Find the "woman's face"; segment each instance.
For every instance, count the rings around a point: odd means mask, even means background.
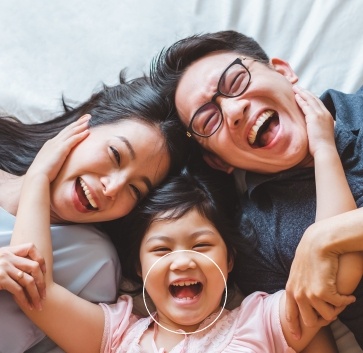
[[[168,172],[170,161],[170,157],[165,146],[165,139],[158,128],[150,126],[138,120],[132,120],[128,119],[114,124],[99,126],[91,128],[89,136],[75,147],[68,156],[57,177],[51,184],[51,212],[52,222],[60,223],[64,222],[87,223],[111,220],[124,216],[132,210],[140,199],[144,197],[151,189],[161,182]]]

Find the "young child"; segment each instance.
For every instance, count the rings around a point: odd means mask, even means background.
[[[127,269],[144,280],[147,276],[145,287],[156,308],[154,317],[140,318],[132,314],[132,300],[130,296],[121,296],[116,305],[94,304],[80,298],[53,282],[52,271],[52,248],[49,227],[49,185],[56,175],[69,151],[85,137],[85,128],[81,121],[72,125],[46,144],[26,174],[12,240],[13,245],[32,241],[45,257],[46,299],[42,301],[42,311],[30,310],[28,306],[21,305],[27,315],[59,345],[67,352],[245,352],[288,352],[301,351],[310,341],[320,328],[307,328],[302,321],[302,338],[297,341],[290,335],[285,317],[285,292],[281,291],[271,295],[259,292],[250,295],[235,310],[221,310],[225,287],[224,278],[233,279],[233,261],[240,238],[230,231],[228,220],[228,208],[224,209],[223,201],[229,201],[220,186],[188,174],[176,177],[154,192],[135,210],[133,253],[130,248],[130,255],[134,263],[133,268]],[[339,277],[339,290],[355,288],[348,271]],[[361,257],[354,262],[363,262]]]

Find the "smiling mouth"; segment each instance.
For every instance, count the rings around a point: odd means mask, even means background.
[[[83,180],[82,178],[78,177],[76,183],[76,192],[79,200],[83,206],[89,210],[98,210],[98,208],[96,203],[92,197],[92,196],[87,186]]]
[[[179,281],[181,282],[176,282],[171,284],[169,287],[169,291],[173,297],[179,300],[183,300],[185,301],[190,300],[195,298],[201,293],[203,289],[203,285],[201,282],[195,281]]]
[[[267,145],[271,141],[275,134],[273,129],[279,125],[279,116],[277,112],[272,110],[268,110],[261,114],[258,118],[255,123],[250,130],[248,134],[248,142],[251,146],[256,147],[263,147]],[[273,137],[269,136],[269,132]]]

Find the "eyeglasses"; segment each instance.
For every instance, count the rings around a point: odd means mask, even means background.
[[[247,67],[241,62],[244,60],[249,60],[258,61],[260,60],[242,57],[235,60],[228,66],[222,74],[218,82],[217,91],[213,96],[210,102],[207,102],[198,109],[193,116],[187,129],[187,135],[189,138],[193,134],[203,137],[210,137],[218,130],[222,123],[223,119],[223,114],[220,106],[216,102],[217,97],[222,96],[228,98],[238,97],[244,93],[247,89],[251,79],[251,75]]]

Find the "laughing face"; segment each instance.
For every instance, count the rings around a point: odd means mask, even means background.
[[[158,315],[158,321],[162,326],[174,331],[181,329],[187,332],[193,332],[198,329],[200,323],[212,313],[220,309],[220,304],[225,286],[223,278],[227,279],[228,273],[232,269],[232,264],[228,263],[226,246],[221,236],[212,224],[195,210],[192,210],[178,220],[159,220],[153,222],[144,237],[140,249],[141,274],[144,280],[147,274],[147,280],[145,284],[146,289],[157,309]]]
[[[272,173],[298,166],[303,165],[309,160],[308,145],[305,118],[296,102],[292,86],[299,79],[287,63],[279,59],[272,59],[269,66],[263,63],[246,58],[245,65],[251,73],[251,81],[242,95],[230,99],[220,95],[216,99],[216,103],[223,113],[223,120],[218,130],[211,136],[206,138],[192,134],[203,148],[217,156],[228,166],[244,169],[260,173]],[[208,55],[192,63],[183,75],[176,90],[175,103],[180,117],[185,126],[189,126],[191,120],[196,111],[204,104],[210,101],[216,92],[219,79],[226,68],[241,55],[231,52],[216,52]]]
[[[124,216],[134,208],[138,201],[148,193],[150,189],[159,184],[166,175],[171,161],[165,145],[165,140],[160,131],[155,127],[151,127],[140,121],[128,119],[115,124],[99,126],[91,128],[89,136],[74,148],[68,156],[57,177],[51,184],[51,216],[54,223],[70,222],[83,223],[107,221]]]

